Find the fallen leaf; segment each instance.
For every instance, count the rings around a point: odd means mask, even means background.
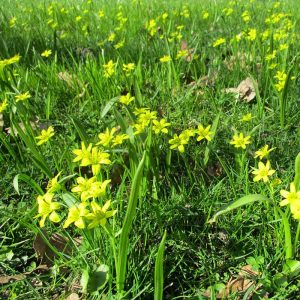
[[[79,295],[75,293],[71,293],[70,295],[65,298],[65,300],[79,300],[80,299]]]
[[[188,48],[188,46],[187,42],[183,40],[181,43],[180,49],[182,50],[186,50],[188,51],[188,55],[183,58],[188,62],[192,61],[192,60],[194,56],[194,52],[195,52],[193,48]]]
[[[83,83],[74,75],[70,74],[67,72],[59,72],[58,74],[58,78],[67,84],[68,87],[73,90],[76,91],[78,90],[78,86],[82,91],[74,98],[81,98],[85,95],[86,89],[88,85]]]
[[[257,86],[257,82],[248,77],[249,78],[247,78],[241,82],[237,88],[227,88],[223,90],[226,93],[234,93],[236,94],[236,98],[243,100],[248,103],[252,101],[256,96],[255,87],[256,84]]]
[[[34,242],[33,243],[33,247],[38,257],[41,261],[43,263],[49,266],[52,266],[55,258],[56,258],[56,254],[45,241],[40,233],[38,233],[35,238]],[[57,252],[66,254],[70,254],[71,252],[71,248],[68,239],[57,233],[52,234],[50,238],[48,238],[48,236],[45,230],[43,230],[43,233],[45,237],[49,240],[49,244],[50,244],[55,248]]]
[[[227,299],[232,293],[236,293],[240,296],[237,296],[236,300],[242,299],[242,296],[251,288],[253,288],[252,292],[249,294],[247,299],[251,299],[255,292],[256,292],[260,289],[262,285],[256,282],[258,276],[260,272],[254,271],[250,264],[242,267],[240,271],[236,277],[231,277],[224,288],[220,290],[216,296],[216,299]],[[202,294],[209,299],[211,296],[211,290],[209,289]],[[266,297],[267,295],[263,296]]]
[[[2,130],[4,126],[3,114],[0,114],[0,129]]]

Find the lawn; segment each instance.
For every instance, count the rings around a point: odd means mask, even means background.
[[[8,0],[1,4],[0,15],[0,189],[0,299],[52,299],[56,300],[107,299],[299,299],[300,280],[300,80],[299,76],[300,56],[300,6],[297,0],[170,1],[126,0],[98,1],[94,0],[54,1]]]

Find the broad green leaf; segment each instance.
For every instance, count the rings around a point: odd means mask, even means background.
[[[216,222],[217,217],[223,214],[225,214],[237,208],[247,205],[251,204],[258,201],[269,201],[269,199],[267,197],[260,194],[249,194],[251,195],[244,196],[240,198],[231,204],[226,207],[225,209],[221,210],[214,215],[214,216],[207,222],[212,223]]]
[[[117,101],[118,101],[119,97],[115,97],[111,99],[107,102],[107,103],[103,109],[101,113],[101,118],[104,118],[106,115],[111,109]]]
[[[299,152],[295,160],[295,172],[294,183],[297,191],[299,191],[300,189],[300,154]]]
[[[292,276],[292,278],[300,274],[300,261],[291,259],[288,259],[285,263],[283,267],[283,273],[290,277],[291,278]]]
[[[25,174],[18,174],[14,177],[13,182],[13,184],[14,188],[19,195],[20,195],[19,188],[19,181],[22,181],[27,184],[35,190],[37,194],[42,195],[44,194],[43,190],[41,188],[32,178]]]
[[[154,285],[154,300],[162,300],[163,298],[163,293],[164,275],[163,271],[164,255],[165,245],[166,235],[166,231],[165,231],[159,247],[155,263]]]
[[[133,220],[136,214],[136,208],[138,199],[140,192],[140,185],[143,177],[142,175],[145,161],[146,157],[146,151],[144,151],[142,159],[139,164],[134,176],[132,184],[131,191],[125,217],[122,228],[122,231],[120,235],[120,243],[118,255],[117,270],[117,290],[119,295],[123,294],[124,287],[126,274],[127,258],[128,251],[129,245],[129,234],[132,226]]]

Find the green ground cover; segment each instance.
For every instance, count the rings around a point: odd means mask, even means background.
[[[298,299],[300,264],[299,249],[300,221],[300,158],[299,13],[299,1],[142,1],[25,1],[9,0],[0,5],[0,165],[2,177],[0,181],[0,299],[266,299]]]

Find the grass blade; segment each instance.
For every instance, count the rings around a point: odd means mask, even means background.
[[[164,252],[165,249],[166,231],[165,231],[159,247],[156,259],[155,265],[154,284],[154,300],[162,300],[163,298],[163,287],[164,279],[163,272]]]

